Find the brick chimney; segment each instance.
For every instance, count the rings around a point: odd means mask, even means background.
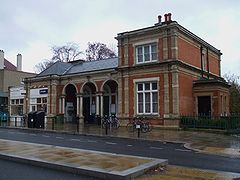
[[[19,54],[17,56],[17,71],[22,71],[22,56],[23,55]]]
[[[160,14],[158,17],[158,22],[153,25],[161,25],[162,24],[161,20],[162,16]]]
[[[0,50],[0,69],[4,69],[4,51],[2,50]]]
[[[169,13],[164,15],[165,17],[165,23],[169,23],[172,22],[171,17],[171,15],[173,14]]]

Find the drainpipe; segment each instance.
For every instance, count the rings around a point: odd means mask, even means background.
[[[202,59],[203,61],[202,56],[203,47],[201,45],[200,49],[200,53],[201,67],[201,76],[203,79],[203,64]]]
[[[206,56],[207,64],[207,71],[208,73],[207,76],[209,80],[210,73],[209,70],[210,72],[209,64],[209,60],[208,47],[206,51],[207,57]]]

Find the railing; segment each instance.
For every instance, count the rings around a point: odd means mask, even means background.
[[[240,129],[240,114],[233,114],[229,116],[212,117],[214,116],[187,116],[185,115],[180,117],[180,127],[185,128],[196,128],[211,129],[230,130]]]

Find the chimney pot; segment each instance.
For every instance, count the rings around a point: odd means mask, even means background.
[[[0,49],[0,69],[4,69],[4,51]]]
[[[171,15],[173,14],[169,13],[168,14],[168,18],[170,23],[172,20],[171,19]]]
[[[160,14],[158,17],[158,23],[161,24],[161,20],[162,16]]]
[[[165,22],[167,22],[168,14],[163,15],[165,16]]]
[[[22,71],[22,55],[21,54],[17,54],[17,71]]]

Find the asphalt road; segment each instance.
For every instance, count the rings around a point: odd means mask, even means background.
[[[4,139],[36,143],[76,148],[115,153],[148,157],[164,159],[168,159],[169,164],[197,168],[214,170],[230,172],[240,173],[240,158],[236,158],[223,156],[202,154],[188,149],[184,148],[183,144],[171,143],[167,143],[156,141],[140,140],[123,138],[109,137],[90,136],[80,135],[75,135],[56,133],[52,133],[33,131],[19,130],[0,128],[0,139]]]

